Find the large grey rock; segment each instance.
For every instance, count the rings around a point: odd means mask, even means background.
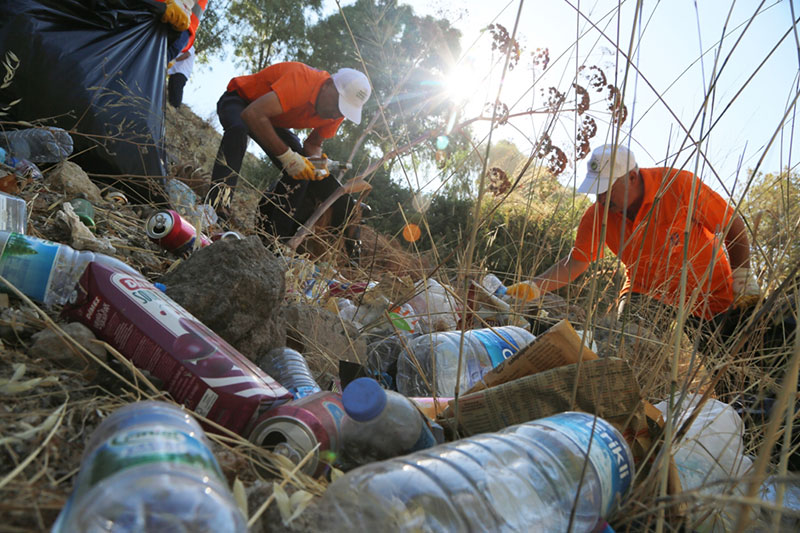
[[[33,343],[29,351],[31,355],[62,363],[68,366],[76,366],[86,357],[84,354],[78,355],[79,351],[74,345],[63,337],[60,333],[48,328],[37,333],[32,336]],[[74,322],[60,327],[64,332],[99,358],[105,361],[106,349],[100,344],[93,342],[96,338],[92,331],[84,325],[78,322]]]
[[[160,280],[166,287],[166,294],[185,308],[208,327],[249,358],[253,360],[270,349],[284,345],[286,332],[282,316],[279,310],[285,291],[284,267],[280,261],[266,249],[257,237],[253,236],[243,240],[225,239],[197,251]]]
[[[80,193],[84,193],[89,201],[93,203],[102,203],[103,201],[100,190],[96,185],[83,170],[80,166],[69,161],[65,161],[60,164],[48,174],[50,184],[58,191],[64,193],[66,200],[70,200]]]
[[[366,341],[358,335],[358,331],[353,324],[342,319],[337,315],[321,307],[300,303],[288,303],[284,309],[287,331],[287,345],[297,350],[305,356],[312,371],[317,375],[326,371],[335,374],[339,359],[366,364]]]

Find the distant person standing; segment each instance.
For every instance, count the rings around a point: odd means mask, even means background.
[[[179,108],[182,102],[184,87],[192,73],[195,56],[194,46],[191,46],[188,50],[182,53],[169,65],[167,73],[169,75],[168,84],[168,101],[175,109]]]

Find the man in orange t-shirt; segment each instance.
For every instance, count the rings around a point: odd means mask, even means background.
[[[216,161],[212,173],[212,188],[209,203],[216,204],[217,211],[223,219],[227,218],[229,201],[236,184],[249,139],[253,138],[283,173],[271,194],[261,200],[260,210],[270,223],[272,232],[282,237],[289,237],[304,220],[297,216],[296,210],[308,194],[323,200],[338,186],[333,177],[316,173],[308,157],[322,157],[322,141],[334,136],[344,118],[360,124],[362,107],[372,92],[365,74],[345,67],[332,75],[298,62],[285,62],[272,65],[254,74],[233,78],[217,104],[219,119],[224,131]],[[342,198],[333,206],[335,219],[344,220],[349,198]],[[291,129],[312,129],[303,143]],[[231,189],[227,196],[220,193],[226,187]]]
[[[743,220],[724,199],[689,172],[666,168],[638,168],[633,153],[623,146],[605,145],[594,150],[588,163],[588,172],[577,192],[597,195],[597,201],[586,210],[579,224],[572,251],[532,281],[538,290],[551,291],[566,285],[586,270],[591,262],[603,256],[604,245],[617,255],[626,267],[626,281],[621,293],[644,295],[670,306],[687,305],[691,315],[706,322],[735,306],[750,305],[760,297],[760,289],[749,267],[749,244]],[[685,267],[685,295],[681,301],[681,284]],[[601,231],[608,207],[604,239]]]

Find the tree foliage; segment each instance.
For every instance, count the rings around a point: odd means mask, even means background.
[[[800,174],[794,171],[785,170],[779,173],[760,173],[754,177],[742,210],[754,233],[753,244],[755,252],[751,254],[751,261],[764,280],[782,281],[788,271],[800,262],[800,240],[796,237],[800,231]]]

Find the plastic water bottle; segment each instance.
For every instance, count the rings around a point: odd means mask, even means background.
[[[349,383],[342,393],[342,403],[349,418],[345,418],[342,423],[342,430],[344,437],[344,452],[351,463],[363,464],[393,457],[432,447],[436,442],[421,413],[411,400],[398,393],[384,390],[378,382],[370,378],[358,378]]]
[[[34,163],[53,163],[63,161],[73,152],[73,141],[68,132],[60,128],[49,127],[47,128],[32,128],[20,130],[0,132],[0,142],[16,159],[26,159]]]
[[[314,379],[306,361],[302,354],[288,347],[284,347],[271,350],[257,362],[258,366],[292,393],[294,399],[299,399],[321,391],[320,387]]]
[[[89,262],[98,262],[110,267],[139,276],[137,271],[119,260],[109,256],[89,251],[78,251],[64,244],[60,244],[17,233],[0,231],[0,273],[5,279],[28,297],[49,307],[66,303],[75,290],[76,285]],[[8,292],[8,287],[0,287],[0,290]]]
[[[116,411],[95,430],[86,448],[72,494],[53,527],[54,532],[101,532],[112,531],[120,533],[149,531],[237,533],[246,531],[246,521],[236,504],[201,426],[186,412],[166,402],[145,401],[126,406]]]
[[[0,192],[0,231],[19,233],[25,234],[27,224],[27,213],[25,201],[21,198]]]
[[[499,278],[493,274],[489,273],[482,279],[481,285],[491,294],[498,297],[502,297],[506,292],[507,289]]]
[[[408,351],[403,350],[398,360],[397,377],[398,391],[407,396],[432,396],[431,386],[436,385],[436,396],[455,396],[461,331],[448,331],[423,335],[408,342]],[[515,326],[501,326],[503,327],[468,330],[464,332],[464,352],[462,361],[459,393],[464,393],[482,378],[488,371],[532,342],[535,337],[525,329]]]
[[[330,485],[321,502],[321,515],[329,518],[330,531],[436,531],[459,532],[485,531],[500,532],[534,531],[549,532],[591,532],[626,494],[634,475],[632,454],[621,434],[608,422],[584,413],[568,412],[504,429],[500,432],[478,435],[401,457],[367,465],[346,474]]]
[[[418,317],[419,324],[423,332],[444,331],[456,329],[458,318],[457,314],[459,307],[456,302],[443,286],[433,279],[429,278],[425,287],[422,286],[422,280],[415,285],[415,290],[420,292],[408,301]]]

